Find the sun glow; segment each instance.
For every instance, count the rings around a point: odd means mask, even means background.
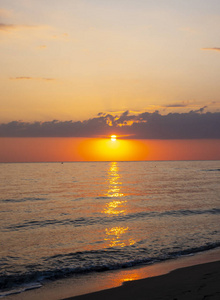
[[[111,135],[111,141],[115,142],[116,140],[116,135]]]
[[[147,152],[146,149],[146,145],[144,145],[139,141],[134,141],[119,139],[115,138],[113,141],[111,135],[110,138],[102,139],[94,138],[82,139],[79,145],[77,150],[80,156],[81,156],[81,160],[88,161],[123,161],[138,160],[142,160],[146,159]]]

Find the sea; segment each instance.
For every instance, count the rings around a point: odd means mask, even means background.
[[[89,273],[120,269],[151,264],[205,251],[220,247],[220,161],[141,161],[137,162],[86,162],[32,163],[0,163],[0,298],[16,292],[21,292],[31,288],[41,288],[46,280],[54,280],[77,275],[82,277]]]

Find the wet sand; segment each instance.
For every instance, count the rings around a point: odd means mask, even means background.
[[[148,300],[163,300],[180,300],[184,299],[193,300],[199,300],[220,299],[220,260],[215,262],[207,263],[179,269],[172,271],[167,274],[150,278],[125,282],[122,286],[101,291],[84,295],[68,298],[66,300],[104,300],[112,299],[116,300],[131,299],[139,300],[143,299]]]
[[[78,300],[89,299],[130,299],[134,300],[143,299],[147,300],[162,299],[176,300],[187,299],[220,299],[218,284],[220,281],[219,275],[220,247],[212,250],[207,251],[188,256],[144,266],[134,267],[126,269],[90,273],[83,276],[75,276],[54,281],[43,282],[41,288],[36,289],[16,294],[12,294],[1,299],[10,300],[49,300],[72,299]],[[194,265],[197,271],[194,271]]]

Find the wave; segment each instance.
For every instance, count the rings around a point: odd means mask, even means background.
[[[123,254],[118,250],[110,249],[107,251],[103,250],[95,251],[89,251],[65,254],[63,255],[56,255],[49,258],[47,260],[49,268],[45,270],[36,270],[36,268],[31,271],[24,273],[8,275],[0,275],[0,285],[2,289],[0,292],[0,297],[22,292],[29,289],[32,289],[41,287],[44,280],[53,280],[79,274],[83,274],[93,272],[102,272],[106,271],[132,267],[132,266],[145,265],[149,265],[154,263],[172,259],[183,256],[190,255],[220,247],[220,241],[215,243],[208,243],[199,247],[195,247],[187,249],[183,249],[178,251],[167,251],[167,249],[162,249],[158,255],[152,256],[147,256],[148,249],[143,248],[139,249],[141,256],[135,259],[125,259],[121,261],[111,259],[114,257],[118,258]],[[96,257],[96,260],[91,259],[90,262],[80,267],[68,267],[62,263],[66,260],[73,259],[73,257],[79,259],[92,258]],[[137,253],[133,253],[131,257],[135,257]],[[105,257],[101,261],[103,262],[100,263],[100,257]],[[106,261],[106,255],[110,258]],[[57,262],[61,262],[60,267]],[[53,263],[49,264],[51,260]]]
[[[16,294],[26,291],[39,288],[43,285],[38,282],[30,282],[32,283],[22,284],[22,285],[18,287],[18,286],[12,289],[7,290],[0,292],[0,298],[15,294]]]
[[[88,226],[96,224],[108,224],[114,222],[121,221],[125,221],[135,219],[154,218],[169,217],[167,216],[176,217],[207,214],[216,215],[220,214],[220,209],[216,208],[204,210],[172,210],[161,212],[154,211],[148,212],[139,212],[139,213],[107,217],[83,217],[75,219],[69,219],[69,218],[61,220],[54,219],[42,220],[34,220],[17,224],[13,224],[4,228],[7,232],[8,230],[13,231],[21,229],[26,229],[39,227],[43,227],[53,225],[72,225],[75,227],[84,226]]]
[[[20,202],[35,201],[42,201],[46,200],[46,198],[34,197],[23,197],[25,198],[17,199],[2,199],[1,202],[8,202],[15,203]]]
[[[216,168],[218,169],[208,169],[202,171],[211,172],[219,172],[220,170],[220,168]]]

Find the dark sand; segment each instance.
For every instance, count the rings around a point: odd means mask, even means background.
[[[142,299],[149,300],[154,300],[158,299],[165,300],[180,300],[184,299],[191,300],[206,300],[213,299],[220,300],[220,261],[215,262],[207,263],[179,269],[173,271],[167,274],[155,277],[132,281],[124,283],[122,286],[105,290],[76,297],[66,298],[66,300],[106,300],[110,299],[117,300],[129,299],[136,300]]]

